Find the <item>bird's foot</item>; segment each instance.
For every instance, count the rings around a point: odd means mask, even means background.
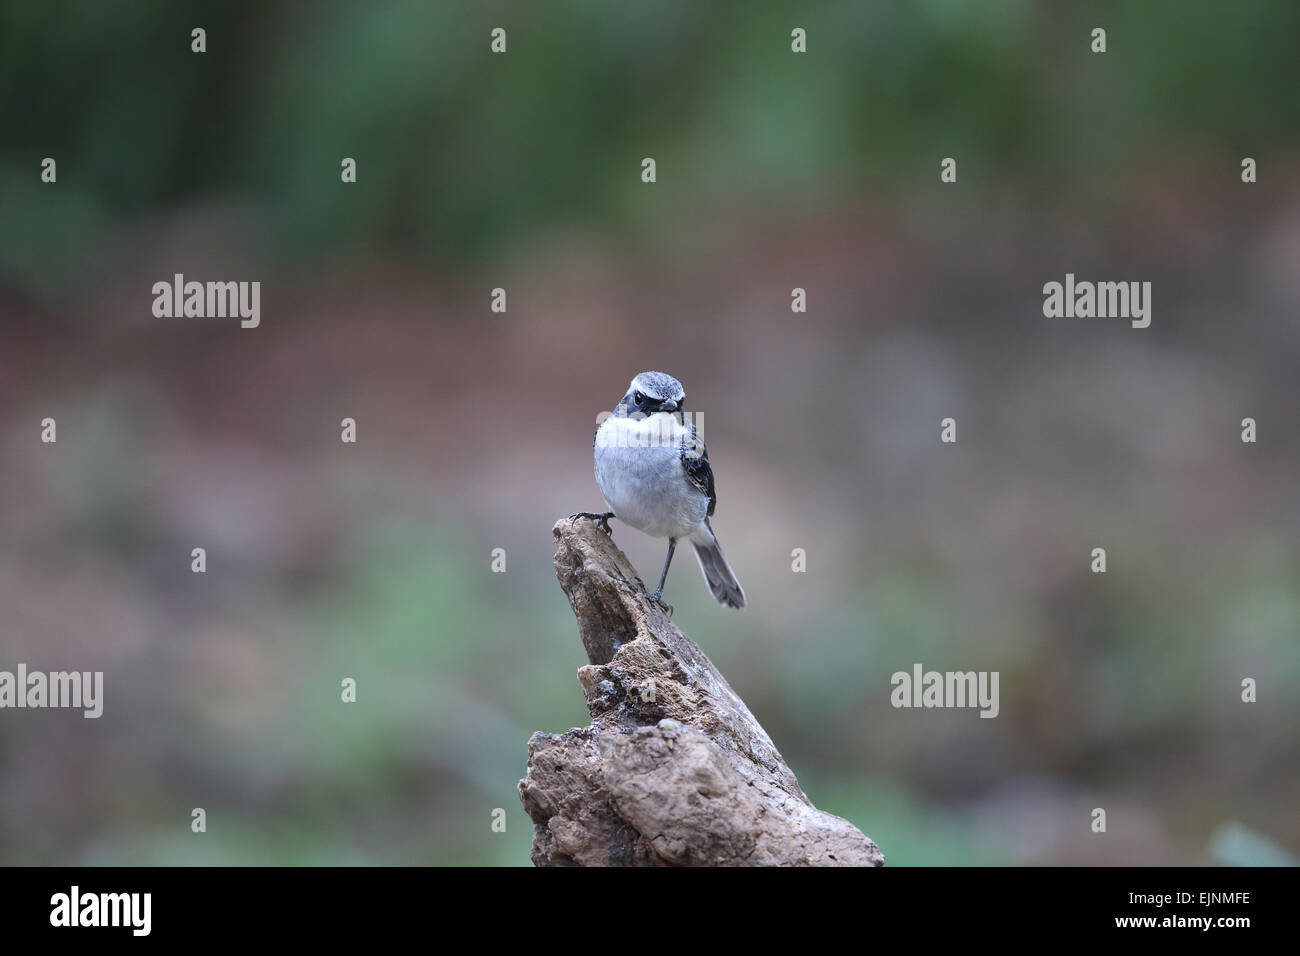
[[[654,594],[648,595],[650,601],[660,607],[671,618],[674,610],[672,605],[668,604],[662,600],[660,591],[656,591]]]
[[[574,521],[579,518],[587,518],[596,520],[603,531],[612,537],[612,530],[609,524],[609,519],[615,516],[613,512],[600,513],[582,512],[570,514],[569,520]]]

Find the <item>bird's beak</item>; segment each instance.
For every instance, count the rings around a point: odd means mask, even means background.
[[[671,412],[677,410],[677,402],[672,400],[667,400],[662,402],[660,410]]]

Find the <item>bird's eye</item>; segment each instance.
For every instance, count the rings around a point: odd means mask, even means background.
[[[639,390],[634,393],[634,402],[636,405],[640,405],[644,403],[645,397]]]

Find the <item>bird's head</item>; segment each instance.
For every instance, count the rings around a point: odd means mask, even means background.
[[[620,403],[628,415],[640,413],[647,416],[659,412],[674,414],[680,414],[684,406],[685,392],[679,381],[666,373],[650,371],[637,374],[632,380],[626,394]]]

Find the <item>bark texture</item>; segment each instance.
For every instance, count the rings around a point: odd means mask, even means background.
[[[700,648],[677,628],[662,608],[651,602],[627,557],[592,519],[560,520],[553,529],[558,545],[555,562],[559,582],[570,601],[590,664],[577,673],[592,724],[560,734],[535,733],[529,742],[527,773],[517,789],[534,826],[532,860],[537,865],[881,865],[884,857],[874,843],[849,822],[814,808],[766,732]]]

